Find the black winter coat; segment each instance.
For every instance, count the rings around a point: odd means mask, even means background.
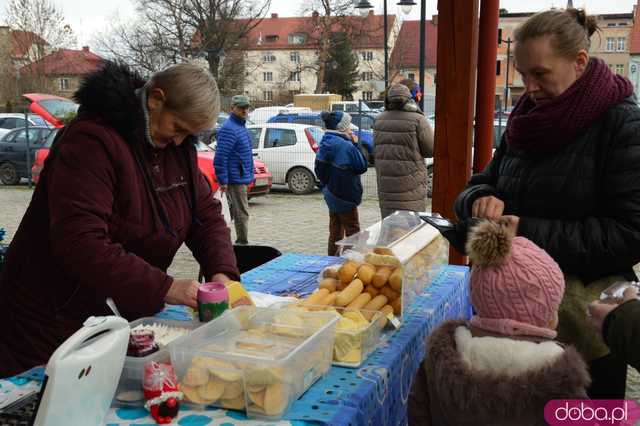
[[[454,208],[459,219],[470,217],[472,203],[481,196],[493,195],[505,202],[505,215],[520,216],[518,234],[528,238],[547,251],[559,264],[564,273],[575,275],[588,282],[603,276],[618,274],[634,278],[632,267],[640,261],[640,109],[631,96],[602,114],[584,134],[552,156],[534,156],[515,151],[508,147],[504,138],[493,159],[482,173],[472,176],[467,188],[458,196]]]

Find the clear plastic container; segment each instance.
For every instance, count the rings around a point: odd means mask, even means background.
[[[180,389],[185,395],[185,404],[197,409],[212,406],[230,409],[245,410],[248,416],[253,418],[280,419],[293,403],[317,380],[327,373],[331,365],[331,356],[338,317],[335,313],[323,312],[307,312],[247,306],[240,306],[225,313],[187,336],[180,338],[170,347],[171,359],[180,383]]]
[[[142,391],[142,383],[144,370],[144,366],[148,363],[153,361],[158,362],[170,362],[170,354],[168,348],[179,339],[176,339],[164,347],[160,345],[159,350],[144,357],[136,357],[126,356],[118,387],[114,396],[113,406],[140,406],[144,405],[144,397]],[[163,319],[159,319],[152,317],[143,317],[130,323],[130,328],[133,329],[140,325],[145,325],[160,324],[170,327],[183,328],[191,331],[203,324],[198,321],[180,321]]]
[[[364,254],[371,253],[375,249],[385,251],[397,258],[402,266],[401,310],[395,314],[403,317],[416,296],[423,292],[448,262],[449,244],[437,229],[423,221],[417,213],[406,211],[398,211],[357,234],[355,234],[335,243],[342,248],[343,253],[349,250]]]

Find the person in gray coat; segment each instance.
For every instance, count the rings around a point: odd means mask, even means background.
[[[395,84],[389,87],[385,101],[385,111],[377,117],[374,123],[374,153],[378,192],[381,215],[383,219],[397,210],[426,211],[426,205],[428,174],[424,158],[433,156],[433,132],[427,120],[412,97],[407,85]]]

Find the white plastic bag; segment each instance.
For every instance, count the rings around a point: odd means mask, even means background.
[[[227,195],[223,192],[219,190],[218,190],[214,193],[214,197],[220,201],[222,205],[222,213],[228,226],[230,227],[232,222],[229,205],[227,198]]]

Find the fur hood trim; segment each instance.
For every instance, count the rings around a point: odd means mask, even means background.
[[[437,397],[445,412],[477,413],[482,418],[520,418],[535,413],[541,414],[545,404],[551,399],[574,398],[586,398],[585,388],[591,383],[585,362],[573,347],[562,348],[552,341],[540,343],[519,341],[509,338],[474,338],[466,327],[464,321],[449,321],[434,331],[429,339],[427,361],[425,366],[430,385],[429,393]],[[492,361],[488,357],[496,357],[499,351],[509,352]],[[515,361],[521,355],[525,356],[525,360]],[[462,347],[458,347],[457,340],[462,343]]]
[[[85,77],[73,98],[80,104],[79,113],[87,113],[98,116],[107,124],[124,136],[131,134],[143,121],[142,112],[139,99],[136,95],[136,89],[141,88],[145,83],[141,76],[123,63],[109,61],[105,61],[101,68]]]

